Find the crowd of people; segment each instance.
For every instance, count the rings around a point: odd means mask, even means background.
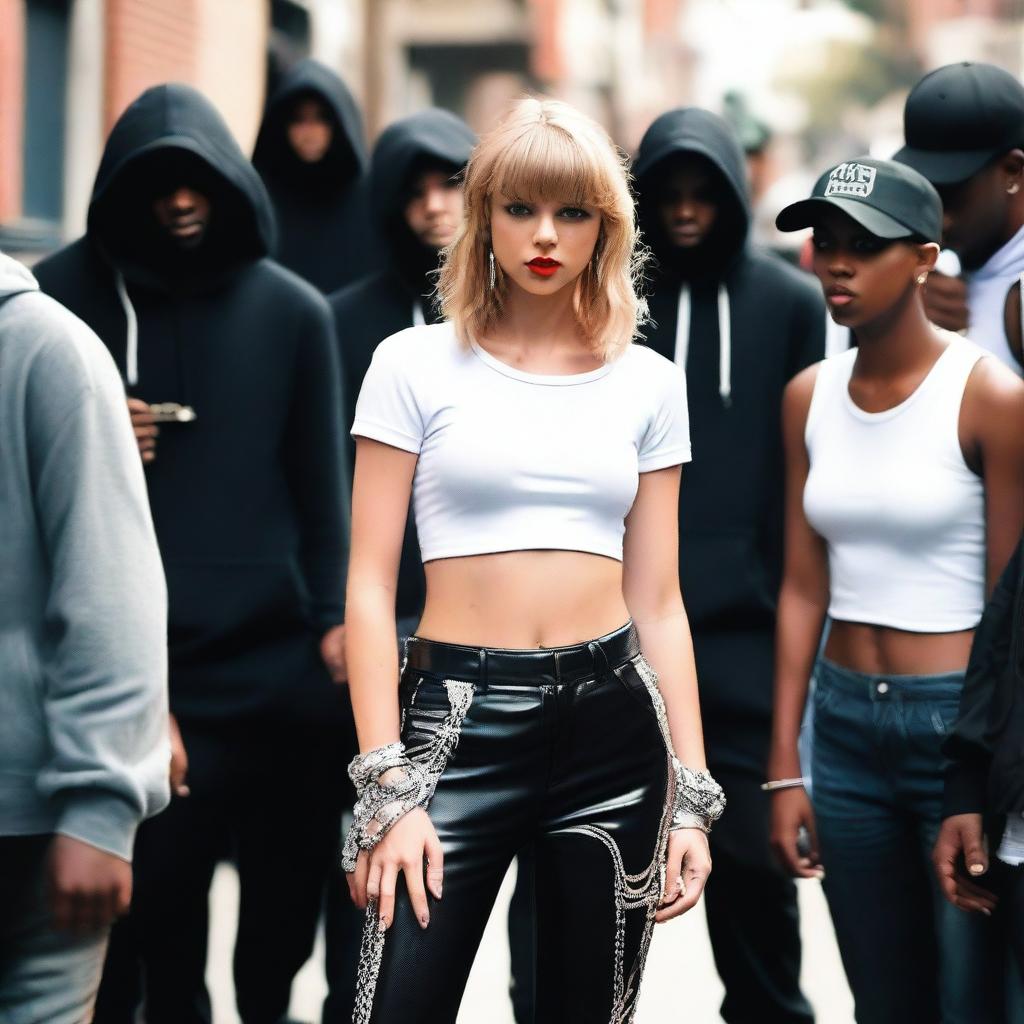
[[[752,244],[748,168],[734,127],[707,109],[673,108],[654,120],[630,162],[594,122],[559,101],[522,99],[483,140],[451,112],[429,108],[389,125],[368,154],[359,107],[333,71],[306,60],[287,73],[269,99],[251,162],[207,98],[184,84],[151,87],[121,115],[106,141],[82,237],[29,269],[0,254],[0,526],[9,560],[0,595],[0,1017],[27,1024],[211,1024],[206,978],[209,888],[218,862],[234,862],[241,883],[233,982],[243,1024],[286,1024],[293,980],[324,926],[328,991],[321,1022],[453,1022],[482,932],[508,864],[519,862],[509,926],[516,1022],[632,1021],[653,927],[704,901],[726,1024],[812,1024],[816,1014],[800,988],[801,943],[795,878],[822,878],[859,1024],[1021,1024],[1024,1020],[1024,303],[1024,86],[999,67],[963,62],[926,74],[905,103],[905,145],[891,161],[856,155],[823,171],[809,198],[778,212],[779,230],[814,232],[803,268]],[[687,1014],[685,991],[663,1019]],[[844,341],[826,360],[826,330]]]

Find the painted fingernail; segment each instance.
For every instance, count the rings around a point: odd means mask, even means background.
[[[429,914],[425,913],[419,916],[419,922],[422,928],[425,929],[428,927],[429,921]]]
[[[969,870],[972,875],[979,875],[983,873],[985,869],[983,864],[979,863],[971,864]]]
[[[388,920],[386,916],[381,916],[379,919],[378,929],[379,933],[383,933],[387,931],[388,925]]]

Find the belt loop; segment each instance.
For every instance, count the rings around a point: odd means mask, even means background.
[[[613,670],[609,659],[601,644],[595,641],[591,641],[586,644],[594,662],[595,674],[598,674],[602,666],[605,671],[611,674]]]
[[[479,692],[484,693],[488,687],[488,674],[487,649],[479,649]]]
[[[554,666],[555,670],[554,674],[555,678],[555,683],[559,686],[562,682],[562,677],[560,661],[561,655],[560,651],[556,650],[553,653]]]

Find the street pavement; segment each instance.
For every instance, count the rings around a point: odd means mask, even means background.
[[[683,918],[656,927],[641,992],[636,1024],[720,1024],[718,1009],[723,993],[713,965],[702,904]],[[823,894],[817,881],[800,881],[799,888],[804,944],[803,983],[805,992],[815,1008],[818,1024],[853,1024],[852,1001],[843,974]],[[504,883],[469,980],[457,1024],[514,1024],[507,993],[509,965],[505,918],[515,876],[510,872]],[[208,979],[214,1006],[214,1024],[239,1024],[234,1008],[230,966],[237,909],[237,878],[232,868],[224,865],[217,870],[211,897],[211,928]],[[322,941],[318,940],[314,954],[295,981],[291,1013],[295,1020],[317,1024],[324,991]]]

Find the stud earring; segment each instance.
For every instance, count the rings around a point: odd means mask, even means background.
[[[1016,195],[1020,187],[1019,183],[1015,182],[1007,188],[1007,193],[1011,195]]]
[[[495,287],[496,283],[496,278],[495,257],[492,249],[489,249],[488,254],[489,282],[489,286],[492,291]]]
[[[925,285],[927,278],[927,274],[922,273],[922,274],[918,276],[917,281],[918,285]]]

